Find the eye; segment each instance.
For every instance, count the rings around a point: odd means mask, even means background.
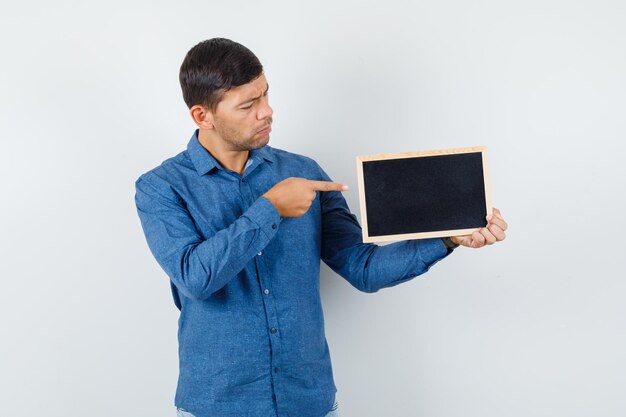
[[[247,110],[252,108],[252,104],[249,105],[244,107],[242,107],[239,109]]]

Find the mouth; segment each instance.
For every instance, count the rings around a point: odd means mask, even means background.
[[[271,125],[269,125],[267,126],[261,130],[257,132],[257,134],[262,135],[266,135],[270,133],[272,129],[271,130]]]

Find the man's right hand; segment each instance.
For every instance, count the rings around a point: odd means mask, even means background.
[[[316,196],[316,191],[344,191],[348,189],[348,185],[327,181],[318,181],[295,177],[290,177],[278,183],[263,195],[275,206],[278,211],[280,216],[284,218],[291,217],[300,217],[306,213]]]

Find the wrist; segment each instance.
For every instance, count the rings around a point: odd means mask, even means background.
[[[459,244],[454,242],[454,240],[450,237],[445,237],[441,238],[444,244],[448,250],[452,250],[459,246]]]

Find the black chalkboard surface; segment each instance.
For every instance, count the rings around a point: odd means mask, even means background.
[[[478,228],[486,226],[486,216],[492,210],[485,146],[476,147],[365,156],[357,156],[357,168],[363,236],[363,242],[375,242],[463,235],[470,234]]]

